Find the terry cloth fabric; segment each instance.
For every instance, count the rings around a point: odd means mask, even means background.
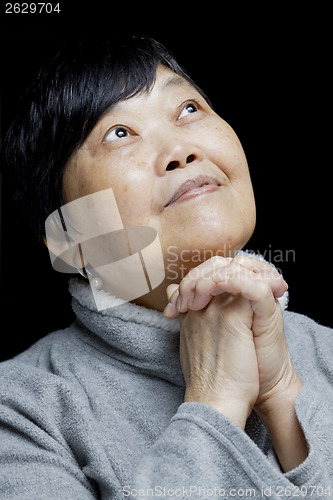
[[[285,329],[293,361],[304,385],[297,398],[296,412],[308,443],[309,455],[303,463],[287,474],[282,471],[267,432],[254,412],[250,415],[244,432],[216,410],[202,403],[183,403],[185,386],[179,359],[179,321],[164,318],[161,313],[128,303],[100,312],[95,311],[89,287],[76,280],[70,284],[76,321],[66,329],[49,334],[20,355],[0,365],[0,499],[42,500],[63,499],[72,500],[142,498],[160,497],[167,498],[255,497],[285,498],[302,493],[303,498],[328,498],[329,487],[333,496],[333,411],[333,331],[302,315],[284,311]]]

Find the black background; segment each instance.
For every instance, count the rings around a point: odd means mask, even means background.
[[[188,8],[175,7],[171,4],[145,4],[134,9],[130,3],[113,5],[105,2],[77,3],[63,0],[60,4],[61,14],[4,14],[6,1],[1,4],[1,131],[3,135],[18,105],[18,98],[40,65],[49,59],[63,43],[77,36],[97,33],[124,33],[153,36],[172,50],[181,64],[210,97],[217,112],[234,128],[242,143],[249,163],[257,204],[257,228],[246,248],[266,254],[281,269],[289,285],[290,295],[289,309],[308,315],[320,323],[332,326],[330,287],[331,272],[331,189],[332,177],[330,109],[328,83],[331,58],[328,25],[329,12],[312,9],[292,10],[280,3],[267,9],[240,4],[216,3],[215,9],[197,2]],[[49,331],[66,326],[73,318],[65,276],[52,270],[46,249],[34,241],[16,213],[9,194],[3,185],[2,194],[1,278],[1,359],[5,359],[24,349]],[[283,262],[273,258],[284,256]]]

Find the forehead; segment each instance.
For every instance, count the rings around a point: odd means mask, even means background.
[[[151,88],[147,91],[143,91],[136,95],[119,101],[108,109],[102,116],[97,123],[94,129],[97,129],[101,127],[110,120],[111,116],[117,119],[118,115],[122,115],[125,113],[135,114],[137,110],[137,105],[141,109],[145,109],[145,106],[149,103],[155,101],[157,105],[165,102],[165,98],[171,95],[183,93],[187,95],[190,91],[192,98],[199,94],[196,88],[184,78],[164,66],[160,65],[156,71],[155,79]]]
[[[156,71],[156,75],[154,84],[152,88],[161,91],[166,91],[175,88],[183,87],[184,88],[190,88],[195,89],[186,79],[175,73],[168,68],[161,65],[159,65]]]
[[[194,86],[184,78],[182,76],[178,75],[171,70],[160,64],[157,69],[154,81],[151,87],[148,91],[143,91],[132,97],[121,100],[110,108],[106,113],[110,113],[127,108],[132,104],[140,102],[144,103],[149,100],[153,100],[155,97],[159,98],[163,98],[169,94],[180,92],[193,91],[197,92]]]

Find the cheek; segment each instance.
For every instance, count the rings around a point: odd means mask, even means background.
[[[151,210],[153,186],[152,180],[148,178],[147,174],[140,170],[127,168],[125,173],[122,171],[121,175],[114,176],[110,181],[110,187],[112,187],[118,207],[122,221],[125,226],[130,225],[149,225]]]
[[[114,190],[114,193],[121,217],[124,225],[149,225],[148,222],[150,219],[150,211],[151,203],[147,188],[133,188],[132,180],[123,185],[113,186]]]
[[[219,123],[207,133],[206,150],[211,159],[228,177],[230,179],[241,177],[248,174],[248,167],[246,158],[241,144],[237,136],[231,127],[227,123],[222,121],[222,123]]]
[[[98,161],[94,161],[81,156],[80,161],[73,161],[64,174],[64,189],[67,202],[105,189],[112,188],[116,201],[120,216],[124,225],[149,225],[150,213],[153,185],[152,179],[148,178],[146,171],[138,168],[138,164],[127,158],[117,158],[117,161],[113,161],[111,166],[109,159],[103,158]]]

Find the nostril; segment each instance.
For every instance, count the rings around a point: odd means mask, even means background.
[[[186,162],[187,164],[193,162],[195,160],[195,156],[196,155],[192,154],[190,155],[186,158]]]
[[[176,169],[180,165],[179,161],[170,161],[166,169],[168,171]]]

